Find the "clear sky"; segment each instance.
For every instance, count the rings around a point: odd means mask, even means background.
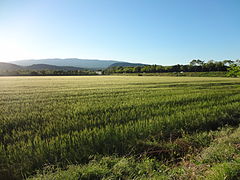
[[[240,0],[0,0],[0,61],[5,61],[25,59],[54,58],[77,58],[100,59],[109,59],[156,64],[170,65],[173,64],[185,64],[194,59],[211,60],[236,59],[240,59]]]

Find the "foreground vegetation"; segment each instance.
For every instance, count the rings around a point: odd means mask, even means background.
[[[68,166],[66,170],[59,169],[53,166],[46,166],[44,170],[38,173],[35,177],[29,178],[33,180],[44,179],[51,179],[60,180],[64,179],[68,180],[87,179],[207,179],[211,180],[232,179],[238,179],[240,176],[240,128],[235,128],[225,127],[216,131],[203,132],[192,135],[186,135],[171,142],[147,142],[158,147],[159,152],[164,147],[165,152],[161,154],[171,153],[171,156],[182,155],[178,163],[167,162],[160,161],[146,156],[149,152],[145,152],[145,156],[140,158],[126,157],[119,158],[115,157],[99,157],[92,160],[86,165],[74,165]]]
[[[223,177],[237,177],[239,170],[239,129],[230,127],[219,130],[223,125],[238,126],[240,119],[240,108],[239,79],[223,78],[177,77],[99,76],[97,77],[1,77],[0,83],[0,179],[8,179],[12,178],[19,179],[33,175],[38,172],[37,178],[43,178],[47,179],[67,177],[71,174],[70,179],[133,178],[170,178],[192,176],[214,176],[221,171]]]

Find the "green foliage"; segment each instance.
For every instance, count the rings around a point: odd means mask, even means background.
[[[144,156],[139,159],[132,157],[96,157],[87,164],[85,165],[73,165],[69,166],[65,169],[55,168],[51,166],[46,167],[36,175],[31,178],[32,180],[43,179],[65,179],[69,180],[86,179],[90,180],[91,179],[198,179],[221,180],[228,179],[232,180],[239,179],[240,173],[240,161],[239,142],[240,128],[234,129],[229,127],[225,127],[215,131],[195,133],[196,134],[185,134],[182,138],[176,139],[175,142],[184,141],[188,142],[194,151],[190,152],[186,155],[177,163],[166,163],[166,161],[161,161]],[[232,155],[232,159],[224,158],[218,159],[218,162],[215,161],[214,154],[222,152],[223,156],[225,151],[218,147],[225,147],[226,145],[235,151]],[[214,159],[208,162],[203,162],[206,154]],[[217,144],[219,152],[213,151],[209,151],[209,149],[213,149]],[[175,148],[176,152],[179,148]],[[170,143],[174,144],[174,142],[168,142]],[[152,143],[156,144],[156,141]]]
[[[78,166],[70,166],[65,170],[57,169],[46,167],[44,171],[40,172],[34,177],[28,179],[35,179],[33,180],[42,179],[51,179],[60,180],[64,179],[69,180],[75,180],[79,179],[84,180],[92,180],[103,179],[107,180],[114,179],[141,179],[155,177],[164,178],[164,172],[166,171],[166,167],[159,164],[156,160],[147,158],[143,159],[144,160],[137,161],[133,158],[129,158],[125,157],[121,158],[113,157],[105,157],[101,158],[95,159],[91,161],[86,165]]]
[[[208,148],[202,155],[202,158],[203,162],[209,163],[210,162],[214,162],[231,161],[233,158],[233,156],[235,152],[235,148],[230,145],[232,144],[221,144],[213,147]]]
[[[229,69],[228,67],[228,71],[227,76],[230,77],[240,77],[240,66],[235,65],[231,65]]]
[[[228,162],[226,162],[220,163],[212,167],[210,171],[206,173],[206,179],[211,180],[226,180],[224,179],[231,180],[239,180],[240,174],[240,159],[236,160],[238,161]]]
[[[171,66],[152,65],[148,65],[133,67],[120,67],[122,66],[111,67],[105,70],[105,74],[120,73],[169,73],[191,72],[203,72],[222,71],[227,71],[228,66],[226,65],[230,65],[234,62],[230,60],[220,61],[214,61],[212,60],[205,63],[204,61],[198,60],[192,60],[189,65],[181,65],[179,64]]]

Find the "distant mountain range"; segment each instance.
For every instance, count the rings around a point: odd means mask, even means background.
[[[0,62],[0,70],[25,70],[23,69],[32,70],[82,70],[82,69],[99,70],[104,69],[115,66],[124,66],[122,67],[131,66],[129,67],[142,66],[146,64],[134,63],[125,62],[110,60],[96,60],[84,59],[70,58],[68,59],[47,59],[29,60],[25,60],[13,61],[9,63]]]
[[[83,70],[84,68],[69,66],[59,66],[44,64],[34,64],[30,66],[24,66],[25,69],[32,70]]]
[[[11,63],[22,66],[30,66],[36,64],[45,64],[59,66],[67,66],[78,67],[88,69],[104,69],[108,67],[112,64],[119,62],[120,61],[102,60],[97,60],[81,59],[73,58],[69,58],[67,59],[46,59],[30,60],[26,60],[12,61]]]
[[[15,64],[8,63],[0,62],[0,68],[1,72],[3,70],[18,70],[22,69],[22,67]]]
[[[143,66],[148,64],[135,63],[121,62],[116,62],[118,63],[114,63],[109,66],[110,67],[120,67],[118,66],[125,67],[130,67]]]

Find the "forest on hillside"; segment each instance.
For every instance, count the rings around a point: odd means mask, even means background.
[[[0,68],[0,76],[70,76],[93,75],[99,75],[122,74],[147,73],[150,75],[156,75],[157,73],[161,73],[161,75],[165,75],[169,76],[174,75],[181,73],[185,73],[184,76],[221,76],[240,77],[240,60],[229,60],[217,61],[211,60],[207,62],[197,59],[199,60],[192,60],[189,64],[185,65],[181,65],[179,64],[170,66],[156,65],[141,65],[123,66],[119,65],[115,66],[111,66],[105,69],[94,70],[88,69],[80,69],[76,70],[72,69],[73,70],[67,69],[50,69],[46,68],[32,69],[28,69],[10,68],[8,69]],[[193,75],[189,72],[197,72]],[[216,72],[223,72],[220,75]],[[203,74],[199,72],[207,72]],[[75,67],[70,67],[73,68]]]
[[[231,60],[216,61],[212,60],[205,62],[201,60],[197,59],[199,60],[193,60],[187,65],[181,65],[179,64],[171,66],[154,65],[150,65],[131,67],[125,67],[119,66],[115,67],[111,67],[105,70],[105,74],[120,73],[154,73],[173,72],[202,72],[221,71],[227,71],[229,67],[233,66],[238,65],[240,64],[240,60],[233,61]]]

